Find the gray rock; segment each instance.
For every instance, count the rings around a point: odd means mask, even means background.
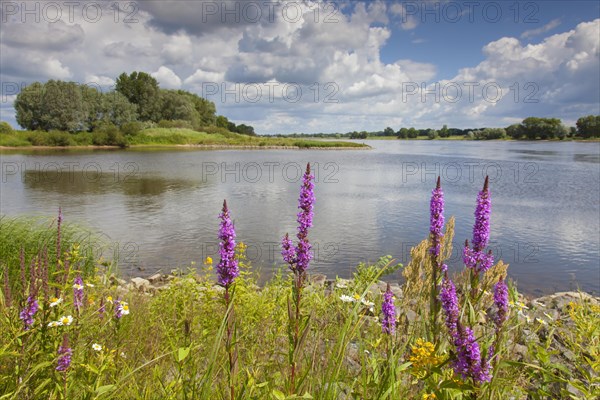
[[[310,284],[315,285],[313,286],[321,287],[325,286],[325,283],[327,279],[326,275],[322,274],[311,274],[309,277]]]
[[[566,388],[569,393],[576,396],[578,398],[584,398],[584,396],[585,394],[578,389],[574,387],[571,383],[568,383]]]
[[[131,279],[131,283],[133,284],[133,288],[141,292],[148,292],[150,288],[150,283],[151,282],[146,279],[138,277],[136,277]]]
[[[153,276],[148,277],[148,281],[153,284],[157,283],[162,280],[162,276],[159,272],[152,275]]]
[[[397,284],[392,284],[391,283],[390,288],[396,299],[400,299],[403,298],[403,291],[401,287]]]
[[[225,292],[225,288],[222,286],[218,285],[214,285],[212,288],[214,291],[220,294],[224,293]]]
[[[411,323],[415,322],[417,319],[417,313],[414,311],[410,309],[407,309],[404,313],[408,322]]]

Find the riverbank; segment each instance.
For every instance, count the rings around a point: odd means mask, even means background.
[[[259,136],[251,136],[234,133],[221,129],[217,129],[213,132],[201,132],[183,128],[148,128],[130,135],[123,135],[119,132],[111,132],[111,136],[102,131],[94,132],[81,132],[72,134],[65,132],[47,132],[15,131],[11,133],[0,134],[0,149],[12,150],[19,149],[105,149],[128,148],[151,148],[192,147],[202,149],[349,149],[369,149],[367,145],[353,142],[271,137]]]

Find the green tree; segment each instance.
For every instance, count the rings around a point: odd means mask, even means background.
[[[17,97],[14,103],[14,107],[16,111],[16,120],[19,125],[25,129],[32,130],[43,129],[41,120],[44,85],[38,81],[23,88]]]
[[[523,136],[523,129],[521,125],[522,124],[513,124],[506,128],[506,131],[507,135],[514,139],[521,139]]]
[[[383,135],[386,136],[393,136],[395,135],[395,131],[390,127],[386,127],[383,132]]]
[[[412,138],[413,139],[418,137],[419,131],[413,127],[410,127],[408,131],[408,138]]]
[[[228,117],[222,116],[221,115],[216,117],[216,126],[219,127],[227,129],[229,124],[229,120],[226,118]]]
[[[203,126],[216,125],[216,107],[214,103],[197,95],[183,90],[179,90],[178,93],[182,94],[188,97],[191,101],[199,117],[200,124]]]
[[[126,123],[137,121],[136,106],[128,101],[126,97],[117,91],[113,91],[101,95],[100,102],[100,112],[98,118],[102,123],[109,123],[121,128]]]
[[[160,92],[160,100],[161,104],[160,119],[169,121],[176,120],[182,120],[189,121],[194,128],[198,128],[201,123],[200,117],[194,106],[192,99],[188,96],[177,91],[161,89]]]
[[[46,131],[51,130],[56,130],[73,132],[85,130],[86,107],[84,107],[82,91],[77,83],[51,80],[44,84],[41,109],[41,128]]]
[[[448,137],[450,136],[450,132],[446,124],[444,124],[442,128],[438,132],[439,136],[443,138]]]
[[[102,106],[103,94],[94,87],[85,85],[80,85],[80,89],[82,94],[83,118],[82,130],[87,131],[93,130],[102,116]]]
[[[560,119],[554,118],[546,118],[528,117],[522,121],[522,128],[527,139],[534,140],[539,137],[542,139],[549,139],[559,137],[564,130]]]
[[[400,139],[404,139],[408,138],[408,134],[409,130],[408,129],[403,127],[397,133],[397,137]]]
[[[157,122],[160,118],[160,109],[161,105],[158,81],[153,77],[147,73],[134,71],[129,75],[123,73],[116,79],[116,90],[122,94],[133,104],[137,106],[138,117],[140,121],[152,121]]]
[[[579,118],[576,123],[578,135],[584,138],[600,137],[600,115],[590,115],[588,116]]]
[[[252,136],[256,136],[255,132],[253,127],[245,124],[239,124],[241,125],[237,125],[237,132],[241,134]]]

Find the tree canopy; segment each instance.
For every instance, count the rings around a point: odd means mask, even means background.
[[[115,89],[104,93],[95,87],[57,80],[51,80],[45,83],[35,82],[25,87],[18,95],[14,104],[17,122],[24,128],[30,130],[57,130],[70,132],[91,131],[102,126],[113,125],[119,128],[134,121],[148,124],[159,123],[159,126],[186,127],[197,130],[215,126],[246,135],[256,135],[253,127],[245,124],[236,125],[223,116],[217,116],[215,103],[188,91],[161,89],[156,79],[147,73],[135,71],[129,74],[123,72],[116,80]]]

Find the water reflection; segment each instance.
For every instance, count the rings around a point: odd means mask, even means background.
[[[53,192],[68,195],[101,195],[111,193],[121,193],[128,196],[158,196],[170,191],[182,192],[188,190],[193,190],[203,183],[173,178],[168,179],[158,176],[142,176],[123,179],[116,178],[115,174],[95,171],[28,170],[24,172],[23,183],[27,189],[48,192]]]
[[[578,283],[583,290],[600,292],[600,174],[599,165],[600,143],[387,141],[370,141],[373,150],[321,151],[274,150],[270,151],[195,151],[189,150],[82,152],[2,153],[3,174],[0,186],[1,213],[10,215],[21,214],[53,215],[61,205],[68,221],[85,224],[102,232],[119,245],[122,268],[136,274],[141,267],[146,273],[199,263],[207,256],[218,257],[218,215],[223,199],[227,197],[240,241],[248,244],[250,261],[266,276],[281,264],[278,245],[284,233],[295,234],[299,181],[286,166],[303,165],[310,160],[318,174],[314,225],[310,237],[318,253],[310,269],[330,275],[349,276],[360,261],[376,261],[380,256],[389,254],[400,262],[407,263],[410,248],[428,236],[429,200],[437,175],[441,175],[446,197],[446,217],[456,216],[455,254],[449,264],[452,272],[461,268],[460,243],[471,237],[475,199],[486,174],[490,175],[493,204],[491,241],[494,252],[510,265],[509,273],[526,293],[538,293],[571,289]],[[244,173],[244,167],[262,166],[262,179],[254,180]],[[50,166],[80,165],[66,173]],[[17,168],[17,172],[8,175],[7,168]]]

